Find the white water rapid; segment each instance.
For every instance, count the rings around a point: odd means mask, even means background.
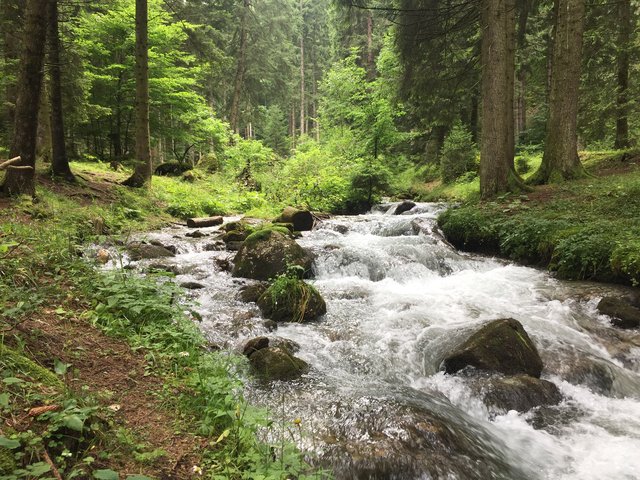
[[[275,333],[266,331],[257,306],[238,300],[239,287],[250,282],[222,271],[214,259],[233,258],[233,254],[210,246],[213,238],[188,239],[180,226],[145,236],[178,247],[178,256],[161,261],[179,267],[176,282],[197,281],[206,287],[192,292],[203,318],[201,326],[210,341],[224,348],[239,348],[247,339],[262,335],[284,337],[301,346],[296,355],[312,365],[311,371],[297,381],[269,383],[250,380],[247,394],[253,402],[268,406],[318,465],[333,471],[338,479],[482,479],[625,480],[640,479],[640,332],[617,330],[597,311],[596,306],[602,295],[621,292],[618,287],[556,280],[544,272],[493,259],[456,252],[438,235],[435,220],[443,205],[421,204],[406,214],[395,216],[384,210],[362,216],[333,218],[307,233],[298,242],[314,254],[315,285],[327,301],[328,313],[313,324],[282,324]],[[490,320],[509,317],[519,320],[536,344],[545,366],[542,377],[555,383],[565,398],[558,406],[537,408],[525,413],[488,408],[463,376],[446,375],[438,370],[443,356],[472,330]],[[294,418],[301,418],[301,433],[292,424]],[[141,269],[153,260],[137,262]],[[217,229],[202,229],[210,235]]]

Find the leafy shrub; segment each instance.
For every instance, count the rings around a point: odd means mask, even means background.
[[[629,239],[623,243],[618,243],[615,247],[611,255],[611,264],[612,268],[616,273],[628,277],[634,286],[640,286],[640,240],[636,239]]]
[[[593,228],[581,229],[562,238],[557,242],[550,267],[557,272],[560,277],[570,279],[587,279],[612,280],[614,276],[610,263],[611,254],[615,246],[612,242],[609,231]]]
[[[444,142],[441,153],[441,159],[440,163],[442,179],[444,183],[451,183],[466,172],[474,171],[476,168],[475,160],[476,154],[476,147],[472,139],[471,133],[463,126],[458,124],[454,126]]]
[[[530,166],[527,158],[523,156],[518,156],[515,160],[515,164],[516,170],[519,174],[523,174],[527,173],[531,170],[531,166]]]

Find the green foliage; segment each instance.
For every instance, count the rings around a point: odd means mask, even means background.
[[[468,172],[473,172],[477,171],[476,158],[477,151],[470,132],[462,125],[456,123],[445,140],[442,148],[440,164],[443,183],[451,183],[464,174]]]
[[[286,273],[278,276],[271,284],[260,299],[260,303],[264,304],[268,311],[277,311],[281,314],[285,314],[288,319],[293,322],[303,322],[311,296],[319,297],[319,293],[313,286],[305,282],[301,279],[304,274],[304,268],[295,265],[289,267]]]

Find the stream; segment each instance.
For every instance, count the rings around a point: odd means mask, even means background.
[[[187,228],[177,226],[140,237],[178,248],[175,258],[131,262],[140,271],[160,262],[177,267],[176,283],[199,282],[205,288],[189,291],[203,319],[200,325],[211,344],[238,351],[246,340],[261,335],[289,339],[300,347],[296,354],[311,365],[311,371],[296,381],[267,383],[249,378],[245,394],[252,403],[268,407],[293,440],[310,453],[311,462],[334,472],[336,479],[533,479],[610,480],[640,479],[640,331],[615,329],[595,307],[602,296],[623,294],[625,288],[584,282],[562,282],[542,271],[491,258],[460,253],[450,247],[437,232],[436,217],[446,206],[438,204],[420,204],[404,215],[394,215],[392,203],[363,216],[331,218],[297,241],[314,254],[314,284],[327,301],[327,315],[310,324],[281,324],[275,333],[267,330],[255,304],[239,301],[238,290],[253,281],[233,277],[219,266],[235,255],[216,244],[217,227],[202,229],[205,238],[186,238]],[[558,406],[536,408],[525,413],[501,411],[485,405],[465,377],[439,372],[441,358],[472,331],[490,320],[510,317],[520,321],[537,346],[545,367],[541,377],[556,384],[564,398]],[[301,419],[299,428],[292,422]]]

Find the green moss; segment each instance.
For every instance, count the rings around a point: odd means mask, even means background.
[[[290,237],[291,233],[286,227],[282,227],[273,225],[269,225],[261,228],[257,230],[248,236],[244,241],[249,245],[254,244],[260,241],[268,239],[271,237],[272,233],[276,232],[288,237]]]
[[[314,318],[326,312],[326,305],[319,292],[311,285],[297,278],[285,275],[280,275],[272,284],[259,299],[258,303],[265,316],[280,321],[302,322],[306,320]]]
[[[42,384],[56,389],[62,391],[65,387],[62,381],[52,372],[40,366],[31,360],[14,350],[4,345],[0,345],[0,367],[4,370],[11,370],[16,375],[20,375],[26,377],[34,382]]]

